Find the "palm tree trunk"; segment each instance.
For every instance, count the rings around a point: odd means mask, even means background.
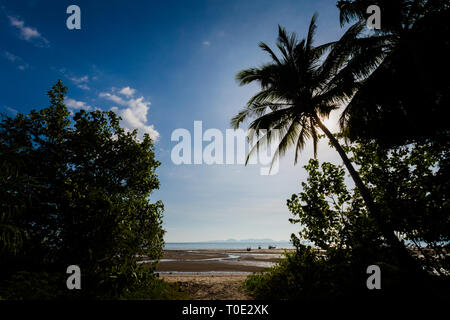
[[[358,173],[353,166],[339,142],[334,136],[320,120],[316,114],[313,119],[329,139],[332,144],[338,152],[351,176],[363,199],[371,215],[377,224],[380,231],[388,244],[397,252],[400,263],[408,269],[412,268],[421,273],[422,273],[422,270],[415,259],[410,254],[407,249],[395,234],[393,229],[385,222],[381,216],[377,206],[376,206],[370,193],[362,181]]]

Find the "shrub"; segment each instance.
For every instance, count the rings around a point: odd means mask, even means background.
[[[119,126],[119,118],[112,112],[94,111],[90,112],[80,111],[71,117],[64,103],[67,88],[59,81],[48,93],[51,106],[37,111],[33,110],[27,115],[17,114],[14,118],[4,117],[0,123],[0,168],[10,168],[0,172],[0,201],[0,286],[3,298],[13,299],[50,298],[62,298],[113,299],[128,294],[131,288],[138,288],[154,283],[153,275],[154,263],[148,269],[136,263],[137,257],[143,256],[156,261],[162,256],[163,237],[162,220],[163,205],[161,201],[150,203],[150,194],[160,186],[155,169],[161,164],[155,159],[153,143],[148,135],[138,140],[136,131],[128,132]],[[81,270],[82,290],[67,290],[65,281],[53,279],[67,278],[66,270],[69,265],[78,265]],[[36,284],[40,289],[29,292]]]

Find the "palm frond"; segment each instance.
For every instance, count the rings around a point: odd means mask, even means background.
[[[249,126],[249,128],[257,131],[266,129],[268,130],[272,128],[277,127],[279,123],[283,123],[293,117],[294,111],[294,107],[285,108],[273,111],[255,119]]]
[[[305,50],[309,52],[311,50],[313,43],[313,41],[317,27],[316,22],[318,15],[319,14],[315,13],[314,14],[310,22],[309,28],[308,31],[307,38],[305,46]]]
[[[336,3],[340,13],[339,17],[341,26],[343,26],[353,20],[358,19],[362,20],[365,18],[364,14],[366,10],[369,5],[373,4],[373,0],[354,1],[344,0],[340,0]]]
[[[283,122],[277,123],[277,125],[265,131],[265,132],[257,141],[251,148],[248,155],[246,160],[246,164],[247,164],[251,156],[262,147],[267,148],[273,141],[274,136],[280,140],[277,146],[274,154],[272,158],[269,173],[272,168],[274,163],[279,157],[284,155],[288,148],[296,142],[299,132],[299,123],[295,117],[294,119]]]
[[[281,64],[281,63],[276,55],[272,50],[266,43],[262,42],[260,42],[259,45],[260,48],[268,53],[275,62],[279,65]]]
[[[299,152],[303,149],[306,144],[306,140],[310,137],[310,128],[308,123],[307,118],[303,117],[300,121],[301,130],[297,138],[297,141],[295,149],[295,157],[294,164],[297,164],[298,160],[298,156]]]
[[[254,105],[257,104],[262,104],[266,103],[279,104],[283,103],[283,102],[285,98],[282,93],[281,93],[277,90],[273,88],[269,88],[269,89],[262,90],[257,93],[248,100],[247,105],[248,106]]]
[[[234,117],[232,118],[231,122],[231,126],[235,129],[239,128],[239,125],[249,117],[258,117],[263,116],[267,109],[269,109],[273,111],[293,105],[291,104],[281,103],[263,102],[261,103],[257,102],[253,102],[249,104]]]
[[[278,157],[284,155],[289,146],[295,146],[295,163],[297,163],[299,153],[304,147],[307,140],[311,137],[314,148],[314,156],[317,156],[317,145],[320,138],[313,117],[328,117],[331,111],[338,107],[338,103],[351,97],[357,84],[353,79],[365,74],[366,70],[361,66],[357,65],[357,59],[345,69],[348,58],[358,52],[352,47],[360,35],[363,28],[362,23],[357,23],[350,27],[340,40],[314,47],[314,38],[316,30],[317,14],[314,14],[310,22],[306,39],[298,40],[295,33],[288,34],[284,27],[278,26],[278,34],[276,45],[280,53],[279,57],[266,43],[260,42],[259,47],[270,55],[272,61],[258,68],[252,68],[244,70],[237,74],[236,78],[241,85],[257,82],[260,86],[260,90],[248,100],[246,108],[240,111],[231,121],[231,125],[236,128],[247,119],[254,119],[249,125],[248,139],[253,141],[255,135],[259,137],[258,130],[267,130],[266,134],[259,138],[248,154],[247,161],[254,152],[264,144],[264,139],[269,140],[276,131],[280,131],[280,139],[271,166]],[[373,64],[377,63],[376,57],[365,56],[361,48],[360,52],[360,61],[373,59]],[[340,78],[332,79],[340,71]],[[320,59],[328,52],[323,61]]]
[[[320,82],[327,82],[343,65],[347,60],[352,53],[353,45],[357,38],[361,33],[364,27],[364,24],[360,22],[357,22],[348,29],[345,33],[340,39],[340,40],[333,44],[330,51],[325,60],[322,64],[317,73]]]
[[[277,41],[280,46],[287,49],[286,52],[287,53],[286,57],[289,58],[291,57],[295,47],[296,46],[297,38],[295,33],[291,33],[290,37],[285,28],[284,28],[279,25],[278,28],[278,33],[279,33],[278,37],[278,41]]]

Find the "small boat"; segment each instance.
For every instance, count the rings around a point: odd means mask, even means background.
[[[270,245],[269,244],[268,249],[274,249],[277,247]]]

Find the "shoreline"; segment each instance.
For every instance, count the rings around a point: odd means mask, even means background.
[[[240,273],[248,274],[261,271],[271,267],[283,258],[283,253],[290,249],[255,249],[250,251],[237,249],[213,249],[185,250],[172,249],[165,250],[162,258],[159,262],[155,272],[163,274],[177,273],[178,274],[194,274],[205,273],[216,274],[223,273],[227,274]]]
[[[285,251],[292,251],[292,249],[253,249],[249,251],[240,249],[170,249],[165,251],[157,266],[155,272],[159,278],[176,285],[179,291],[185,293],[189,299],[198,300],[249,300],[253,298],[247,293],[243,287],[243,283],[248,276],[256,272],[262,272],[275,264],[282,259]],[[145,258],[142,258],[141,263],[145,265]]]
[[[249,300],[253,298],[247,293],[243,287],[243,283],[248,276],[256,272],[262,272],[283,258],[283,253],[291,250],[279,249],[255,249],[250,251],[239,249],[208,249],[186,250],[173,250],[166,250],[155,271],[159,278],[176,285],[179,291],[185,293],[189,299],[198,300]]]

